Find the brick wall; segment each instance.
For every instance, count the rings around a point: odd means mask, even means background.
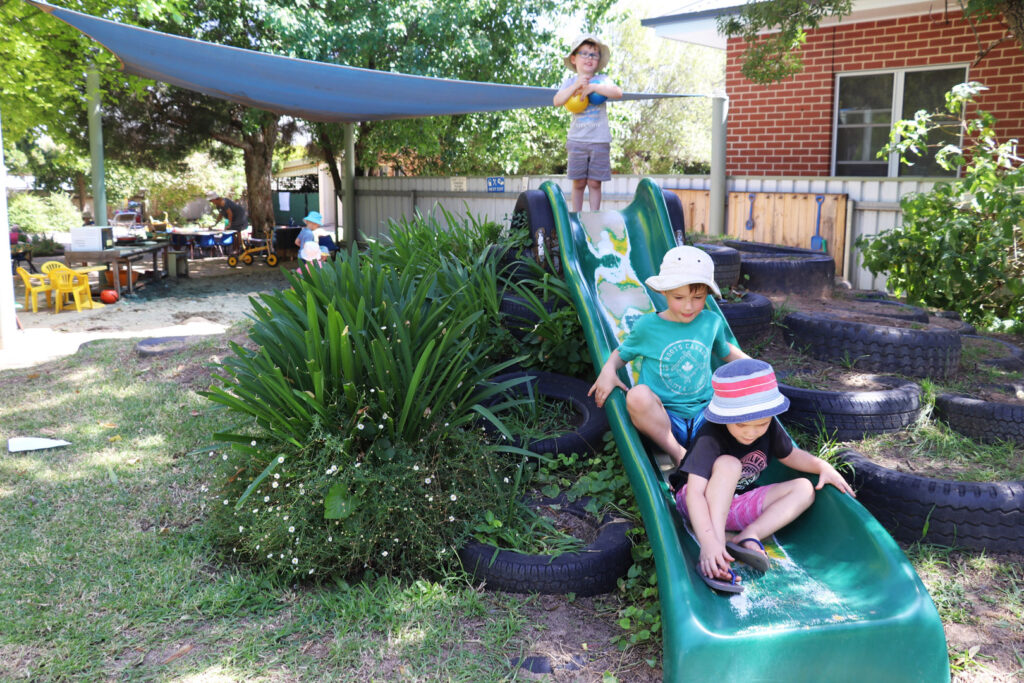
[[[740,39],[730,39],[727,49],[726,90],[730,99],[727,150],[727,174],[736,175],[828,176],[830,171],[834,74],[857,71],[968,64],[968,79],[981,82],[990,89],[979,98],[979,106],[996,117],[1001,138],[1018,137],[1024,146],[1024,51],[1016,41],[1008,40],[992,50],[977,64],[979,45],[987,47],[1005,32],[995,21],[981,25],[977,38],[958,12],[943,13],[941,9],[927,15],[828,27],[811,32],[802,52],[805,68],[801,73],[773,86],[758,86],[745,79],[739,71],[744,45]]]

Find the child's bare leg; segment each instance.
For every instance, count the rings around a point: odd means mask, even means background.
[[[670,455],[676,467],[680,464],[685,454],[685,450],[673,434],[671,421],[660,399],[650,388],[642,384],[638,384],[629,390],[626,395],[626,404],[631,420],[636,428],[651,439],[666,453]]]
[[[737,485],[742,473],[742,464],[736,457],[723,455],[716,459],[712,467],[712,472],[704,490],[704,494],[697,504],[704,508],[695,514],[693,510],[689,510],[689,517],[703,549],[705,544],[714,545],[723,550],[726,542],[726,523]],[[711,572],[713,578],[727,580],[731,578],[728,565],[710,562],[705,565]],[[720,562],[728,562],[724,559]]]
[[[766,494],[761,515],[752,523],[735,535],[735,540],[751,538],[764,539],[793,521],[813,503],[815,495],[814,485],[807,478],[797,478],[776,484]],[[745,547],[760,550],[754,543],[748,542]]]
[[[588,179],[586,183],[589,190],[589,205],[591,211],[599,211],[602,198],[602,181],[590,179]]]
[[[572,211],[577,212],[582,211],[584,192],[587,186],[587,179],[574,179],[573,182],[571,199],[572,203]]]

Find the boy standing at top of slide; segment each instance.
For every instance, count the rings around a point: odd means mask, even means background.
[[[610,157],[611,136],[606,109],[606,99],[618,100],[622,97],[622,90],[608,76],[598,73],[604,69],[610,59],[610,49],[593,35],[583,34],[575,40],[569,54],[564,57],[565,66],[576,73],[564,81],[552,100],[555,106],[563,106],[575,95],[588,99],[585,109],[574,114],[567,137],[568,177],[572,182],[572,212],[582,211],[584,190],[589,189],[589,206],[592,211],[600,210],[602,182],[611,180]]]

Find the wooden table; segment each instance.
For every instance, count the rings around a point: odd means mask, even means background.
[[[171,245],[168,241],[155,244],[113,248],[100,251],[65,251],[65,262],[71,267],[71,263],[81,263],[87,266],[91,264],[106,264],[112,274],[112,286],[120,295],[122,291],[120,272],[123,264],[126,274],[126,284],[129,294],[134,294],[134,284],[131,275],[131,263],[152,254],[154,277],[166,277],[168,273],[168,263],[167,252]]]

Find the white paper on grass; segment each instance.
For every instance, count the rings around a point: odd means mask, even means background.
[[[70,442],[63,440],[38,437],[13,437],[8,439],[8,450],[10,453],[26,451],[39,450],[70,445]]]

